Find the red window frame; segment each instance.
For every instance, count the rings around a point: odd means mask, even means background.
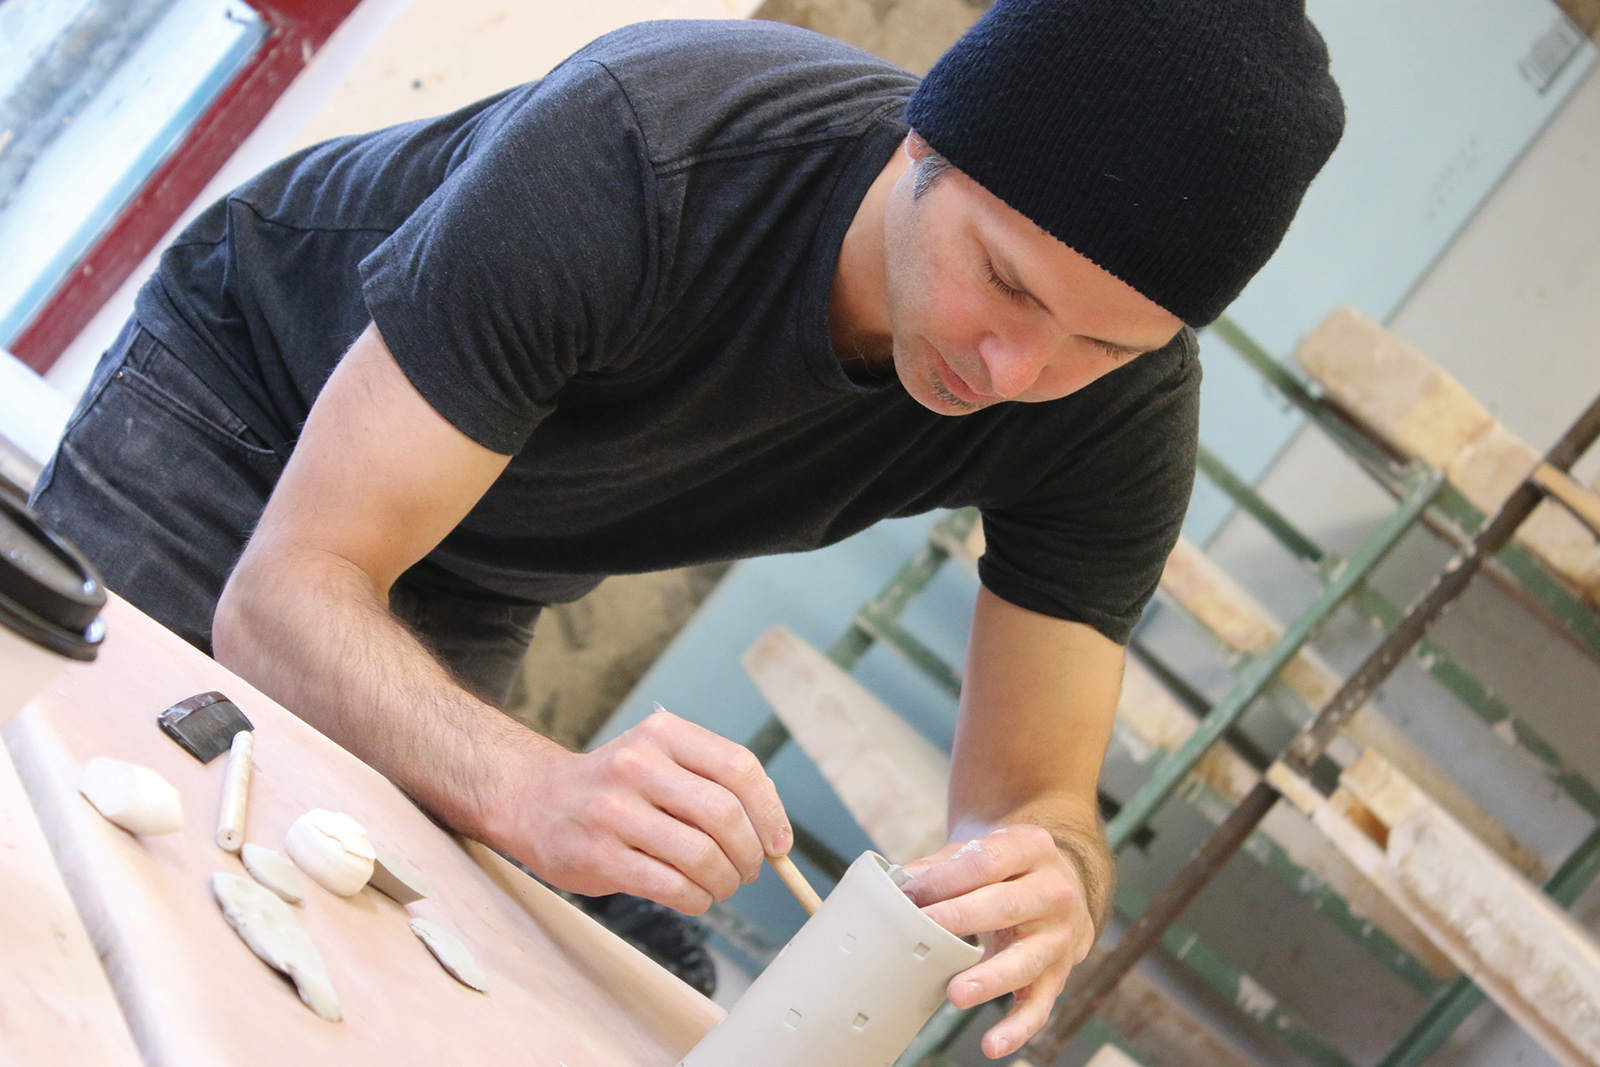
[[[206,109],[176,149],[152,173],[142,187],[17,336],[10,349],[24,363],[43,374],[153,248],[356,5],[359,0],[246,0],[264,19],[269,31],[255,55]]]

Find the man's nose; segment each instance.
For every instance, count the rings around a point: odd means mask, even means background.
[[[980,341],[978,351],[988,375],[989,392],[1003,399],[1010,399],[1025,392],[1035,383],[1043,369],[1047,356],[1044,346],[1031,343],[1025,338],[993,334]]]

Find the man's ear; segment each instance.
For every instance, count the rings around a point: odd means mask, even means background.
[[[914,163],[920,161],[933,153],[933,149],[919,133],[913,129],[908,131],[904,144],[905,152]]]

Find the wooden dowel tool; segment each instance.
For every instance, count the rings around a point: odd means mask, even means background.
[[[217,846],[233,854],[239,852],[244,841],[244,832],[252,768],[253,734],[250,730],[240,730],[233,735],[224,775],[224,781],[218,819],[216,838]]]
[[[1593,532],[1600,536],[1600,496],[1581,485],[1564,472],[1546,463],[1539,463],[1529,479],[1563,504]]]
[[[822,899],[810,885],[791,859],[786,855],[778,856],[769,854],[766,858],[770,865],[801,905],[808,915],[815,914],[822,903]]]

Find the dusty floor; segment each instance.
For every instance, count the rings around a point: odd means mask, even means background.
[[[538,622],[534,638],[507,710],[540,732],[570,748],[582,748],[719,581],[726,566],[709,566],[611,578],[589,595],[573,603],[544,610]]]
[[[981,15],[988,5],[987,0],[766,0],[753,17],[790,23],[824,33],[878,55],[918,74],[925,73],[942,52]]]
[[[539,621],[532,646],[507,711],[570,748],[583,747],[715,586],[726,567],[703,567],[611,579],[583,600],[545,610]],[[839,38],[921,74],[987,7],[986,0],[768,0],[755,16],[802,26]]]

